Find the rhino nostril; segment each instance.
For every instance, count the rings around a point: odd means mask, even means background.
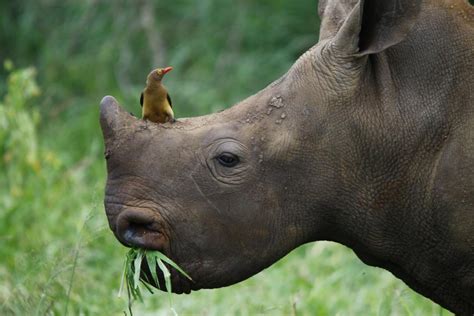
[[[156,248],[158,247],[156,242],[163,238],[162,234],[158,231],[150,230],[143,226],[139,225],[132,224],[127,228],[124,231],[122,235],[126,243],[133,247],[145,248],[149,249],[150,248]]]
[[[149,211],[137,210],[128,210],[119,215],[117,222],[116,236],[125,246],[157,250],[164,250],[166,239],[162,232],[162,226],[154,214]]]

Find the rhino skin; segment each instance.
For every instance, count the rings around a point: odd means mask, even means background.
[[[222,112],[160,125],[138,119],[127,113],[112,96],[105,96],[101,103],[100,120],[105,142],[108,175],[104,202],[111,230],[123,245],[163,251],[192,276],[193,282],[172,271],[173,292],[179,293],[231,285],[252,276],[304,243],[321,240],[334,241],[350,247],[364,263],[389,270],[416,291],[457,314],[474,314],[474,8],[465,0],[385,0],[321,0],[319,6],[321,20],[320,41],[297,60],[287,73],[264,89]]]

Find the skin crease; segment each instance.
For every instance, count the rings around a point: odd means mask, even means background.
[[[421,5],[408,1],[384,2],[378,8],[375,1],[341,1],[339,6],[328,0],[320,2],[322,40],[297,60],[285,75],[261,91],[225,111],[201,117],[180,120],[173,124],[147,124],[124,111],[113,97],[105,97],[101,104],[101,125],[104,134],[108,174],[105,197],[105,206],[111,230],[124,245],[161,250],[192,276],[193,283],[173,272],[173,290],[178,293],[230,285],[254,275],[303,243],[319,240],[332,240],[348,246],[367,264],[387,269],[421,294],[458,314],[474,314],[474,95],[472,90],[474,50],[473,8],[463,1],[424,1]],[[219,163],[219,157],[229,153],[238,158],[238,164],[230,168]],[[372,12],[371,17],[384,17],[371,19],[361,16],[361,12]]]

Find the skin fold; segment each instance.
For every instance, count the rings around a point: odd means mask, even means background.
[[[101,103],[101,126],[104,135],[108,174],[104,202],[111,230],[123,245],[161,250],[192,276],[192,282],[172,271],[173,291],[179,293],[231,285],[258,273],[301,244],[319,240],[330,240],[349,246],[364,263],[389,270],[416,291],[455,313],[469,315],[474,313],[474,95],[474,15],[472,6],[462,0],[388,1],[322,0],[318,10],[322,21],[319,42],[299,58],[286,74],[259,92],[223,112],[161,124],[149,124],[128,114],[112,96],[106,96]]]

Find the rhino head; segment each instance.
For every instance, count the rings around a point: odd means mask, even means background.
[[[174,271],[172,275],[173,292],[179,293],[230,285],[254,275],[303,243],[319,240],[332,240],[351,247],[364,262],[388,269],[417,291],[456,312],[474,312],[474,275],[473,238],[474,186],[472,178],[460,180],[459,173],[469,170],[473,176],[474,137],[469,137],[474,121],[472,117],[473,92],[465,83],[472,82],[473,66],[472,7],[464,1],[356,0],[337,1],[321,0],[318,11],[322,19],[320,41],[297,60],[286,74],[256,94],[222,112],[196,118],[180,119],[175,123],[155,124],[130,116],[111,95],[102,99],[100,119],[105,141],[108,176],[105,197],[105,207],[111,230],[123,245],[162,251],[191,275],[193,281],[187,280]],[[461,205],[451,185],[459,186],[471,193]],[[452,160],[453,153],[470,144],[463,157]]]

